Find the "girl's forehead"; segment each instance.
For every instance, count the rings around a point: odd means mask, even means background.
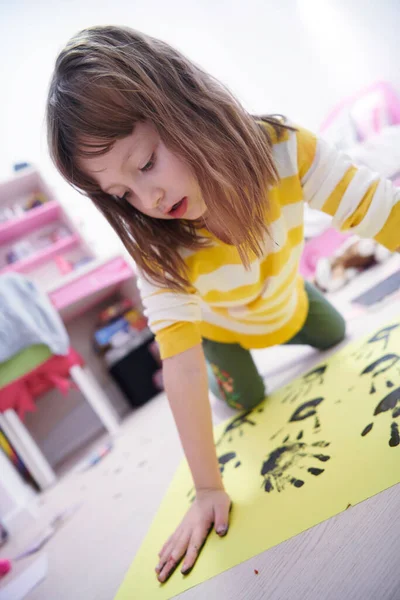
[[[159,139],[157,131],[151,124],[138,122],[134,127],[131,134],[114,142],[109,150],[102,154],[97,154],[94,152],[92,156],[84,156],[79,159],[80,166],[88,173],[94,174],[120,168],[130,159],[138,161],[142,161],[152,145]],[[91,146],[95,147],[96,142],[89,140],[86,143]]]

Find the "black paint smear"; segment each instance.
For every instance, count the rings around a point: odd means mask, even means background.
[[[296,439],[298,440],[302,439],[303,435],[303,431],[300,431],[299,434],[298,434]]]
[[[274,434],[272,435],[274,436],[271,436],[270,440],[274,440],[283,430],[283,428],[282,428],[279,430]]]
[[[394,387],[394,383],[389,380],[386,381],[386,385],[389,389],[390,388]]]
[[[253,412],[252,410],[245,411],[247,412],[242,413],[237,417],[230,422],[224,430],[220,439],[216,445],[218,446],[226,436],[229,436],[227,441],[232,441],[232,435],[231,435],[234,430],[239,429],[239,435],[243,435],[242,427],[245,425],[255,426],[256,424],[254,421],[248,418]]]
[[[218,462],[221,474],[223,474],[227,464],[237,457],[236,452],[231,451],[218,456]],[[196,496],[195,493],[195,489],[192,487],[185,496],[189,498],[191,503],[195,500]],[[233,468],[238,468],[241,464],[241,460],[237,460]]]
[[[389,445],[392,447],[397,447],[400,443],[399,429],[397,423],[393,422],[391,425],[391,437],[389,441]]]
[[[231,460],[236,457],[236,453],[234,452],[229,452],[222,455],[218,458],[219,463],[224,465]]]
[[[283,443],[286,443],[289,439],[290,436],[288,435],[283,439]]]
[[[190,503],[193,503],[196,498],[195,490],[196,489],[192,487],[187,494],[186,497],[189,498]]]
[[[400,386],[387,395],[381,401],[377,406],[374,412],[374,417],[382,413],[396,408],[397,404],[400,400]]]
[[[376,389],[373,382],[371,384],[370,393],[371,395],[375,393],[376,393]]]
[[[367,425],[363,431],[362,430],[361,436],[365,436],[366,435],[371,431],[373,427],[373,423],[371,423]]]
[[[375,417],[385,412],[392,411],[392,418],[395,419],[400,416],[400,406],[397,405],[400,401],[400,387],[398,387],[385,396],[376,407],[374,413]],[[389,444],[392,448],[398,446],[400,442],[399,431],[397,423],[393,421],[391,424],[391,435],[389,440]],[[371,430],[373,426],[373,423],[371,423],[365,427],[361,434],[363,436],[367,435]]]
[[[330,458],[331,457],[327,455],[317,454],[319,455],[315,454],[313,456],[322,462],[325,462],[329,460]]]
[[[384,328],[375,333],[372,337],[367,340],[353,355],[359,360],[363,358],[368,358],[373,354],[374,350],[374,344],[379,342],[383,342],[383,347],[381,348],[383,352],[386,351],[392,332],[400,326],[400,324],[396,324]]]
[[[301,421],[317,414],[316,408],[324,399],[323,397],[319,397],[312,400],[306,402],[299,406],[292,415],[288,422],[294,422]]]
[[[393,331],[395,329],[399,327],[400,325],[398,324],[394,324],[396,325],[389,326],[378,331],[374,336],[370,338],[367,342],[369,344],[384,340],[385,341],[384,350],[386,350],[389,341],[390,335]]]
[[[314,433],[317,433],[319,431],[320,427],[320,422],[318,417],[316,414],[314,424]]]
[[[221,473],[223,473],[225,468],[226,464],[232,460],[237,456],[235,452],[228,452],[218,457],[218,461],[220,468]]]
[[[291,484],[298,488],[302,487],[304,485],[304,481],[303,480],[295,479],[297,478],[292,478],[290,481]]]
[[[292,404],[294,402],[301,396],[308,395],[311,391],[314,383],[318,382],[319,384],[323,384],[324,380],[324,376],[328,366],[327,364],[323,364],[310,371],[303,375],[295,391],[291,387],[282,401],[283,404],[289,400]]]
[[[328,447],[330,444],[330,442],[318,441],[320,442],[315,442],[311,444],[311,446],[316,447]]]
[[[308,383],[312,381],[315,381],[319,379],[320,383],[323,383],[323,376],[325,373],[327,369],[328,364],[324,364],[310,371],[303,376],[303,379]]]
[[[312,467],[311,466],[308,470],[312,475],[317,476],[324,472],[324,469],[320,469]]]
[[[269,478],[265,480],[264,484],[264,488],[265,492],[269,492],[268,493],[273,490],[273,488],[271,480]]]
[[[288,441],[288,435],[280,446],[271,452],[262,465],[260,473],[264,479],[263,484],[263,488],[268,493],[275,489],[279,492],[283,491],[287,483],[296,487],[300,487],[304,484],[303,480],[297,479],[289,474],[288,471],[306,459],[316,459],[322,462],[328,461],[331,456],[320,454],[315,454],[308,452],[314,447],[325,447],[330,446],[328,442],[321,441],[310,444],[298,441],[286,444],[285,440]],[[308,472],[313,475],[319,475],[325,470],[314,467],[308,467]]]
[[[400,356],[394,353],[390,353],[384,355],[370,364],[365,367],[361,374],[362,375],[373,373],[373,378],[380,374],[390,369],[400,360]]]

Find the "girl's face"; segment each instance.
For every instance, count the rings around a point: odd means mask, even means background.
[[[102,156],[80,159],[81,167],[94,178],[104,192],[113,196],[123,197],[139,211],[153,218],[162,219],[181,219],[196,220],[203,216],[207,210],[196,179],[188,166],[165,146],[153,125],[148,123],[136,123],[132,134],[116,142],[111,150]]]

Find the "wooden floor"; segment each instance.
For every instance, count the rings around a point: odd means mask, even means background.
[[[161,395],[129,416],[122,425],[113,450],[101,463],[84,473],[70,470],[55,487],[40,497],[41,508],[39,520],[0,551],[0,558],[14,555],[61,510],[81,500],[83,505],[46,546],[49,568],[47,578],[27,598],[31,600],[112,600],[146,532],[181,459],[182,454],[165,395]],[[217,599],[252,600],[263,598],[270,600],[400,600],[400,487],[396,486],[341,514],[179,596],[183,600]],[[321,355],[311,350],[288,347],[257,353],[256,358],[260,370],[266,374],[270,391],[321,360]],[[350,336],[355,337],[399,314],[400,307],[392,304],[383,311],[348,323]],[[230,409],[213,400],[214,421],[218,422],[233,414]],[[19,563],[15,571],[23,569],[23,563]]]

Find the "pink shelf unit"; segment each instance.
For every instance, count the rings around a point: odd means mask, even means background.
[[[74,234],[60,240],[52,245],[41,250],[24,259],[9,265],[0,270],[0,274],[11,272],[17,272],[22,273],[30,271],[35,268],[48,261],[60,253],[71,249],[80,243],[80,238],[78,234]]]
[[[28,211],[19,217],[10,220],[0,224],[0,244],[4,244],[20,237],[34,230],[57,220],[61,214],[61,206],[55,201],[49,201],[42,206],[34,208]]]
[[[117,257],[113,259],[54,291],[49,293],[50,298],[55,307],[59,310],[61,310],[74,304],[85,298],[97,293],[108,288],[119,284],[130,279],[134,276],[132,269],[122,257]]]

